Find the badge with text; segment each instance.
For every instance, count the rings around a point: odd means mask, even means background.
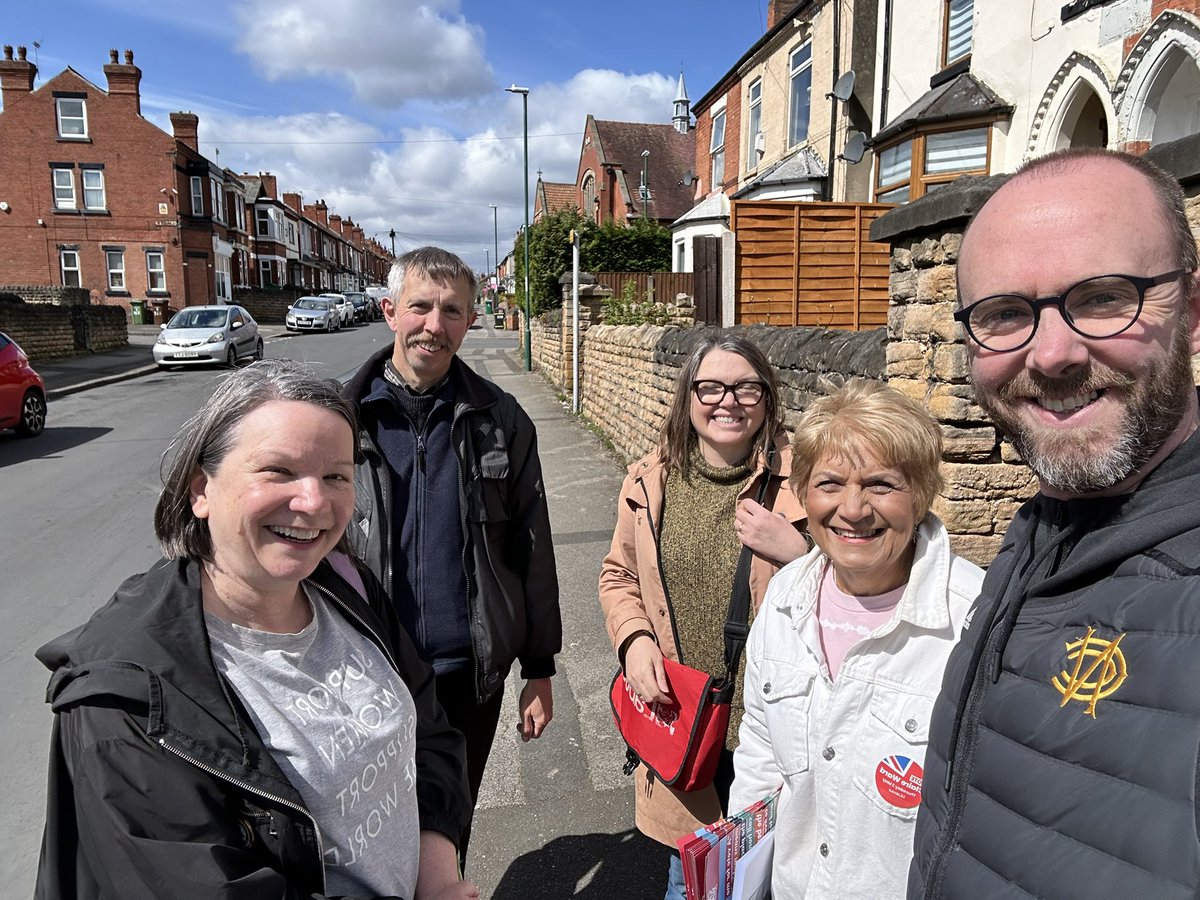
[[[923,778],[923,770],[920,764],[904,756],[892,755],[883,759],[876,768],[875,783],[881,797],[890,804],[903,809],[911,809],[917,807],[920,803]]]

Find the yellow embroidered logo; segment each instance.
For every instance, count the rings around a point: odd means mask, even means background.
[[[1096,702],[1112,695],[1121,686],[1127,675],[1126,661],[1119,647],[1124,634],[1111,641],[1094,637],[1095,629],[1089,627],[1086,635],[1080,640],[1066,643],[1067,660],[1074,663],[1073,671],[1069,674],[1065,669],[1052,679],[1053,686],[1064,696],[1059,708],[1065,707],[1069,701],[1076,700],[1088,704],[1083,712],[1095,719]]]

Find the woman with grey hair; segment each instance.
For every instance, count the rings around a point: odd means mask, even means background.
[[[598,590],[610,636],[630,687],[646,702],[670,703],[670,688],[663,667],[664,656],[717,676],[724,675],[724,627],[738,558],[744,546],[753,552],[749,578],[752,609],[757,609],[773,573],[808,549],[802,529],[803,513],[784,481],[791,465],[775,374],[761,350],[740,334],[717,331],[701,337],[682,368],[656,450],[630,467],[618,500],[618,518],[611,548],[603,563]],[[732,774],[732,749],[725,749],[713,784],[688,792],[677,791],[653,779],[642,764],[636,770],[636,825],[646,835],[673,848],[679,838],[723,815]],[[684,885],[678,853],[670,859],[666,900],[683,899]],[[737,691],[726,747],[735,747],[739,715]],[[766,481],[762,504],[753,499]]]
[[[455,845],[469,815],[461,736],[448,726],[434,696],[433,675],[398,624],[377,582],[335,551],[353,511],[357,420],[337,381],[319,379],[297,364],[271,360],[229,374],[173,441],[155,514],[155,532],[166,559],[128,580],[88,622],[39,649],[37,656],[53,673],[47,693],[54,715],[47,817],[36,894],[40,898],[312,898],[331,897],[477,898],[477,888],[458,879]]]

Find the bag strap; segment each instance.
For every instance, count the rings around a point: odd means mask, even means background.
[[[749,629],[750,595],[749,576],[753,553],[748,546],[743,546],[739,558],[731,592],[731,597],[724,629],[724,655],[726,667],[726,682],[732,684],[748,637]],[[755,500],[762,505],[771,479],[775,448],[773,443],[767,447],[765,470]]]

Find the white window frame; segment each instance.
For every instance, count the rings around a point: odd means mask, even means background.
[[[750,84],[747,92],[748,118],[748,138],[747,142],[746,167],[748,171],[756,168],[762,157],[757,148],[758,138],[762,131],[762,79],[758,78]]]
[[[812,71],[812,44],[811,40],[798,47],[789,54],[789,102],[788,125],[788,146],[792,147],[807,140],[811,113]],[[803,96],[804,109],[808,111],[802,122],[798,119],[800,96],[801,92],[797,90],[797,82],[802,79],[807,80],[807,88]]]
[[[273,261],[268,259],[259,259],[259,284],[260,288],[265,289],[271,284],[275,283]]]
[[[82,287],[82,282],[80,258],[78,249],[60,249],[60,275],[63,287]],[[68,277],[68,273],[73,273],[73,281]]]
[[[218,254],[215,258],[214,267],[216,297],[227,302],[231,301],[232,297],[231,257]]]
[[[71,140],[87,140],[89,137],[86,99],[78,97],[57,97],[56,102],[56,120],[57,134],[60,139]],[[69,122],[78,122],[81,129],[79,133],[64,131],[64,124]],[[79,104],[79,114],[65,114],[63,108],[64,104],[75,104]]]
[[[83,209],[99,211],[107,209],[104,173],[103,169],[95,168],[81,168],[81,181],[83,205]],[[98,204],[91,201],[95,199],[93,195],[90,199],[89,194],[94,195],[99,193]],[[98,180],[98,184],[89,185],[89,180]]]
[[[166,292],[165,255],[163,251],[155,250],[146,250],[147,288],[148,292]]]
[[[64,167],[54,167],[52,171],[52,185],[55,209],[64,210],[74,210],[78,208],[73,169]]]
[[[722,189],[725,178],[725,158],[726,128],[727,121],[726,114],[726,109],[723,104],[719,109],[715,109],[711,111],[712,127],[710,142],[711,180],[711,190],[716,191]]]
[[[265,208],[255,208],[255,236],[261,238],[270,239],[274,240],[274,231],[271,211]]]
[[[225,219],[224,210],[223,183],[215,179],[210,179],[213,217],[218,222],[224,223]]]
[[[119,250],[104,250],[105,257],[108,291],[127,291],[125,275],[124,252]]]
[[[189,180],[191,204],[191,214],[194,216],[204,216],[204,201],[203,178],[200,176],[190,176]]]

